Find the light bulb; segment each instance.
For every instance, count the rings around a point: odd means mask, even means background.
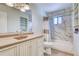
[[[27,11],[23,8],[21,8],[20,11],[24,12]]]
[[[29,8],[30,10],[29,5],[25,5],[24,8],[24,9],[29,10]]]
[[[13,3],[6,3],[6,5],[9,5],[7,6],[13,7]]]

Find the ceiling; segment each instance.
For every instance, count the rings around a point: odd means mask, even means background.
[[[34,3],[32,4],[36,5],[37,8],[39,13],[43,16],[46,16],[46,12],[51,12],[59,10],[70,7],[72,7],[72,3]],[[29,3],[15,3],[14,6],[16,9],[21,9],[19,8],[25,7],[23,6]],[[26,13],[28,11],[27,9]],[[23,10],[23,9],[22,8],[22,10]]]
[[[44,16],[46,16],[46,12],[56,11],[59,10],[73,6],[72,5],[72,3],[36,3],[37,6],[40,14]]]

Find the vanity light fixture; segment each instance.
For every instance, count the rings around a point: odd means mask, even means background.
[[[25,5],[24,7],[20,9],[20,11],[25,12],[26,10],[30,10],[30,9],[29,5]]]
[[[27,3],[24,7],[25,10],[30,10],[29,4],[28,6]]]
[[[20,11],[25,12],[26,10],[30,10],[29,3],[7,3],[5,4],[11,7],[13,7],[20,10]]]
[[[13,7],[13,3],[6,3],[6,5],[9,5],[7,6]]]

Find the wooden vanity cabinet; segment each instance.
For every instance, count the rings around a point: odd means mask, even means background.
[[[32,40],[27,40],[23,42],[16,44],[15,44],[11,46],[0,49],[0,56],[42,56],[43,54],[43,37],[37,37],[39,38],[30,39]]]

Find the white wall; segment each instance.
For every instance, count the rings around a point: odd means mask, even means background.
[[[7,32],[16,32],[19,28],[19,24],[20,26],[19,21],[21,16],[27,18],[27,14],[20,11],[14,8],[9,7],[3,4],[0,4],[0,12],[6,12],[7,14]]]
[[[43,17],[41,16],[37,7],[35,4],[30,4],[30,5],[32,12],[32,31],[35,33],[43,33]]]
[[[5,12],[0,12],[0,33],[8,32],[7,31],[7,13]]]

